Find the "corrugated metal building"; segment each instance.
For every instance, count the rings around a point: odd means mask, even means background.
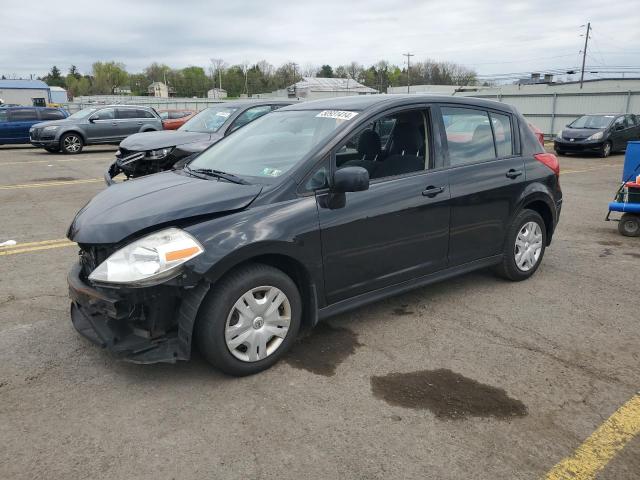
[[[263,98],[280,97],[297,98],[307,100],[311,100],[344,96],[361,95],[378,93],[378,91],[361,84],[353,79],[345,78],[329,78],[305,77],[301,80],[285,89],[278,90],[269,94],[265,94],[253,95],[253,97]]]
[[[16,104],[28,106],[39,104],[51,103],[50,88],[45,82],[38,80],[0,80],[0,97],[3,103],[12,104]]]
[[[547,135],[552,135],[565,125],[583,114],[592,113],[633,113],[640,114],[640,78],[619,78],[617,79],[598,79],[585,81],[581,90],[578,82],[556,83],[543,83],[520,85],[503,85],[494,87],[435,85],[416,85],[410,87],[411,93],[426,93],[461,96],[471,96],[498,100],[514,106],[530,121],[541,129]],[[407,93],[407,86],[402,87],[390,87],[387,93]]]

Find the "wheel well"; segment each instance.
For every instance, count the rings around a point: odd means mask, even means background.
[[[82,140],[82,142],[86,144],[86,140],[84,136],[80,131],[76,130],[67,130],[60,135],[60,142],[64,136],[68,134],[75,134],[79,136]]]
[[[550,243],[553,232],[553,216],[550,208],[544,201],[540,200],[536,200],[525,205],[524,208],[537,212],[542,218],[545,224],[545,228],[547,233],[547,245]]]
[[[239,267],[251,263],[260,263],[268,265],[278,269],[282,271],[291,278],[296,285],[300,293],[303,307],[302,318],[302,328],[312,328],[317,322],[317,300],[315,288],[311,276],[302,263],[289,256],[278,254],[264,254],[246,260],[234,266],[223,274],[220,278],[224,277]]]

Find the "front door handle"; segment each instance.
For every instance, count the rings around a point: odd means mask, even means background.
[[[514,179],[518,177],[523,174],[522,170],[519,170],[511,169],[506,173],[506,177],[512,179]]]
[[[439,187],[434,186],[430,185],[426,189],[422,191],[422,195],[430,198],[434,198],[437,195],[444,192],[445,188],[441,186]]]

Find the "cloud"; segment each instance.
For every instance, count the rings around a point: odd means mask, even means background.
[[[382,58],[401,65],[402,52],[415,52],[414,60],[429,58],[457,62],[476,68],[480,73],[521,72],[542,69],[575,67],[583,40],[581,25],[589,18],[593,19],[593,40],[588,64],[640,65],[640,13],[634,0],[619,0],[612,9],[602,8],[601,2],[586,0],[581,2],[438,0],[376,0],[362,1],[326,0],[309,2],[300,0],[219,2],[188,0],[170,2],[117,0],[106,2],[75,0],[45,2],[27,1],[6,2],[2,9],[2,48],[0,52],[0,73],[7,75],[44,75],[54,63],[65,72],[74,63],[83,72],[89,72],[94,61],[122,61],[130,72],[140,71],[154,60],[176,67],[208,64],[211,57],[223,58],[230,64],[264,59],[276,65],[288,61],[304,64],[342,64],[354,60],[368,65]]]

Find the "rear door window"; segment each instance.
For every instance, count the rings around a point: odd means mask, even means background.
[[[45,109],[40,111],[40,119],[46,121],[51,120],[55,120],[64,119],[65,117],[63,113],[59,110],[55,109]]]
[[[0,109],[0,122],[5,122],[8,120],[8,116],[6,111],[3,111],[3,109]]]
[[[37,111],[32,108],[20,108],[16,109],[12,109],[9,113],[8,118],[9,116],[9,121],[17,122],[26,121],[34,121],[38,120]]]
[[[490,116],[492,124],[496,147],[498,157],[505,157],[513,155],[514,151],[511,119],[510,115],[491,112]]]
[[[139,118],[138,115],[138,110],[130,108],[118,108],[117,111],[117,118],[120,119],[132,119]]]
[[[441,110],[448,146],[450,165],[456,166],[496,159],[496,154],[492,128],[488,112],[483,110],[460,107],[442,107]],[[503,139],[507,137],[503,127]]]

